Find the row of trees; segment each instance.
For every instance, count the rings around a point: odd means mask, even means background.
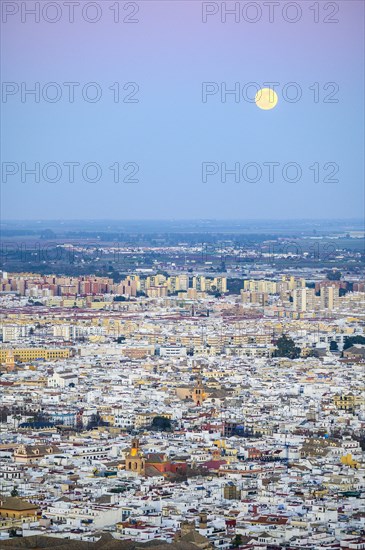
[[[356,335],[358,336],[347,337],[345,338],[344,345],[343,349],[345,350],[351,347],[355,344],[365,345],[365,337],[360,335]]]
[[[300,357],[301,352],[301,348],[295,345],[294,340],[284,335],[277,340],[276,347],[273,354],[273,357],[286,357],[291,359],[295,359]],[[351,347],[356,344],[365,345],[365,337],[361,335],[357,335],[355,336],[350,336],[346,337],[344,342],[343,351]],[[338,343],[334,340],[330,342],[330,351],[338,351]]]

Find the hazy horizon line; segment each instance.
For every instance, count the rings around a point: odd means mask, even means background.
[[[306,221],[310,222],[319,221],[365,221],[365,217],[346,217],[342,218],[338,217],[330,218],[323,217],[319,218],[308,218],[302,217],[304,218],[65,218],[36,218],[32,219],[28,218],[15,218],[3,219],[0,221],[0,225],[5,223],[14,222],[74,222],[72,221],[81,222],[89,221],[108,222],[188,222],[242,222],[279,222],[288,221],[292,222],[297,221]]]

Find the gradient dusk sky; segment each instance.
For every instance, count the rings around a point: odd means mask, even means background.
[[[363,216],[364,162],[364,3],[360,0],[276,2],[202,2],[195,0],[120,2],[104,0],[97,2],[79,1],[70,24],[68,3],[40,1],[40,22],[21,10],[33,8],[36,2],[2,2],[2,219],[133,219],[210,218],[229,219],[350,218]],[[237,103],[233,94],[221,99],[222,86],[232,89],[237,81],[241,92],[247,83],[277,82],[278,106],[265,112],[241,95]],[[52,161],[62,167],[62,178],[53,184],[41,175],[38,183],[31,174],[23,174],[22,163],[30,168],[38,162],[42,168]],[[222,176],[222,162],[231,170],[237,162],[241,169],[253,162],[263,170],[261,180],[254,182],[254,166],[249,177]],[[103,95],[95,104],[84,99],[80,90],[89,82],[96,82]],[[138,165],[137,182],[115,182],[110,166],[120,162],[122,179]],[[82,176],[83,165],[96,162],[103,172],[100,180],[92,183]],[[299,164],[303,177],[297,182],[283,180],[282,169],[288,163]],[[31,94],[21,98],[21,87],[34,88],[36,81],[47,96],[36,103]],[[215,82],[217,91],[202,102],[203,82]],[[78,82],[74,103],[70,103],[65,82]],[[57,88],[43,86],[54,81],[63,92],[59,102],[49,102]],[[279,163],[272,182],[268,179],[267,162]],[[228,15],[224,23],[222,10],[230,9],[239,3],[239,16]],[[119,81],[121,102],[115,102],[110,86]],[[72,183],[65,162],[78,162]],[[140,87],[133,97],[138,102],[126,103],[122,99],[136,89],[132,81]],[[202,178],[202,164],[207,162],[215,174]],[[80,11],[89,4],[83,15],[90,19],[100,15],[99,22],[87,22]],[[296,90],[303,92],[298,102],[291,101]],[[119,4],[119,23],[112,20]],[[325,182],[337,164],[338,173]],[[202,22],[205,11],[214,12]],[[268,16],[275,7],[273,22]],[[314,181],[317,168],[319,181]]]

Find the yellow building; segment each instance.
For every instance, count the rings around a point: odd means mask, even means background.
[[[241,492],[233,483],[224,486],[223,490],[224,492],[224,499],[229,500],[240,500]]]
[[[27,464],[32,464],[37,463],[45,456],[58,453],[60,450],[58,447],[50,445],[26,445],[20,444],[14,451],[13,458],[14,456],[14,462],[18,463]]]
[[[273,281],[263,280],[244,280],[244,289],[251,292],[255,292],[267,294],[276,294],[278,291],[277,287],[277,283]]]
[[[198,291],[203,291],[203,293],[206,289],[206,278],[203,276],[198,275],[193,277],[192,286],[192,288]]]
[[[66,348],[13,348],[11,349],[4,349],[0,350],[0,363],[5,364],[10,351],[13,355],[15,361],[26,362],[38,359],[52,360],[62,358],[70,358],[70,350]]]
[[[37,514],[38,510],[38,506],[30,503],[17,497],[4,497],[0,499],[0,517],[19,519],[26,517],[36,519]]]
[[[342,464],[349,466],[349,467],[357,469],[360,468],[360,463],[355,460],[354,459],[350,453],[349,454],[342,456],[340,460]]]
[[[355,395],[351,392],[345,395],[341,394],[342,395],[337,394],[332,398],[336,407],[341,410],[353,410],[357,407],[361,406],[365,403],[365,399],[360,395]]]

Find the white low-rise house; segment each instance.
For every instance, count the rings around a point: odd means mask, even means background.
[[[48,508],[44,516],[57,522],[63,523],[73,528],[91,527],[97,529],[115,525],[122,519],[122,508],[111,505],[101,505],[86,503],[82,503],[74,504],[69,502],[59,501]]]
[[[111,446],[101,443],[97,445],[76,448],[74,455],[76,457],[83,460],[98,460],[107,458],[111,453]]]
[[[178,346],[162,346],[156,349],[158,350],[160,356],[165,357],[182,357],[187,355],[187,349],[186,347]]]
[[[68,371],[60,372],[56,372],[49,378],[47,382],[49,387],[58,388],[65,388],[71,385],[76,386],[78,383],[78,376]]]

